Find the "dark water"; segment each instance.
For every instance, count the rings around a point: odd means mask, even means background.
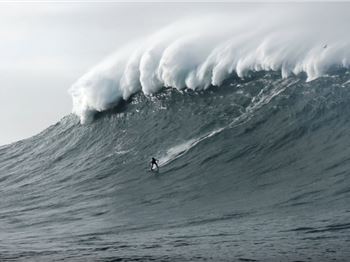
[[[261,73],[244,80],[230,79],[221,88],[212,88],[203,92],[164,90],[153,97],[146,97],[141,94],[136,95],[127,103],[111,111],[98,114],[92,124],[80,125],[77,116],[70,115],[34,137],[0,148],[0,260],[47,261],[59,260],[96,261],[347,261],[350,255],[350,73],[342,71],[307,83],[303,77],[281,79],[277,73]],[[152,155],[160,160],[160,173],[150,173],[148,163]]]

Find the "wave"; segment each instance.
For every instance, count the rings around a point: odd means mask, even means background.
[[[261,261],[270,261],[272,256],[281,261],[334,260],[346,261],[349,256],[349,246],[344,238],[349,230],[349,171],[350,85],[350,70],[341,70],[307,83],[304,76],[292,76],[286,79],[281,78],[279,72],[260,72],[244,79],[229,79],[219,88],[210,88],[204,91],[165,89],[149,98],[140,92],[132,96],[127,106],[96,114],[94,122],[82,126],[75,115],[70,115],[34,137],[0,148],[0,186],[3,201],[0,201],[0,218],[2,251],[1,260],[68,260],[73,259],[143,261],[231,261],[246,257]],[[159,159],[161,166],[157,174],[147,172],[147,165],[153,156]],[[328,252],[325,245],[335,248]],[[304,252],[295,253],[296,247]]]
[[[301,73],[305,73],[307,77],[306,81],[311,81],[325,74],[334,68],[349,68],[350,56],[350,38],[347,32],[347,26],[350,21],[347,11],[348,4],[341,4],[329,6],[325,5],[312,5],[307,8],[302,5],[282,5],[278,7],[266,7],[252,11],[216,14],[199,17],[193,17],[178,21],[141,40],[126,45],[80,78],[70,89],[73,100],[73,112],[79,116],[82,123],[91,120],[95,112],[103,111],[113,107],[123,100],[128,100],[131,95],[141,91],[147,95],[152,95],[164,87],[183,89],[202,90],[212,86],[221,86],[224,80],[231,77],[247,78],[252,72],[263,71],[279,71],[283,78]]]
[[[162,167],[168,164],[181,157],[194,147],[203,141],[221,133],[224,130],[236,127],[237,125],[241,125],[248,121],[255,116],[255,112],[265,105],[269,104],[269,102],[277,96],[284,92],[289,86],[293,86],[297,81],[287,81],[287,83],[280,83],[274,87],[267,86],[263,88],[259,91],[257,95],[251,97],[251,102],[239,116],[235,118],[229,123],[222,127],[214,129],[206,134],[201,136],[197,138],[193,138],[189,140],[176,145],[170,148],[164,153],[160,153],[159,162],[159,166]]]
[[[128,45],[93,69],[71,88],[76,116],[72,113],[34,137],[0,147],[0,229],[1,261],[15,260],[168,261],[324,261],[347,261],[350,256],[349,240],[350,162],[350,71],[348,67],[348,36],[344,33],[347,29],[349,4],[324,5],[307,5],[306,11],[296,5],[279,6],[232,14],[219,14],[187,19],[169,26],[142,41]],[[160,160],[159,173],[146,172],[152,156]],[[90,124],[80,124],[93,119]]]
[[[167,150],[166,153],[161,155],[158,160],[159,160],[159,167],[162,167],[168,164],[181,157],[186,153],[192,148],[196,146],[199,143],[219,133],[225,129],[226,128],[219,128],[199,138],[195,139],[191,139],[187,141],[172,147]]]

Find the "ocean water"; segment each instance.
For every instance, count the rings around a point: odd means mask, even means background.
[[[310,82],[303,75],[282,79],[277,72],[259,72],[243,80],[236,77],[228,78],[221,87],[211,87],[204,91],[178,91],[167,87],[150,98],[139,92],[117,107],[97,114],[93,122],[82,125],[76,115],[68,115],[36,136],[0,148],[1,199],[0,204],[0,260],[47,261],[63,260],[92,261],[339,261],[347,261],[350,256],[350,175],[350,71],[339,70]],[[160,160],[160,169],[158,173],[149,172],[149,161],[152,156]]]
[[[267,261],[350,261],[350,72],[349,3],[301,4],[273,7],[267,4],[263,10],[209,16],[180,21],[166,27],[146,38],[127,45],[77,80],[69,90],[73,100],[73,112],[33,137],[0,147],[0,261]],[[153,156],[159,160],[159,172],[150,172],[149,162]]]

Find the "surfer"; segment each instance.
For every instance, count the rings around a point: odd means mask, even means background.
[[[153,157],[152,158],[150,165],[151,163],[151,171],[153,171],[154,164],[156,166],[157,170],[159,169],[158,162],[157,164],[158,160],[157,160]]]

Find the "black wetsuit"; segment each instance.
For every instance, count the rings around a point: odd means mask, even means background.
[[[151,170],[153,170],[153,168],[154,164],[157,168],[158,170],[159,168],[159,167],[157,163],[158,160],[154,159],[156,158],[152,158],[151,163]]]

